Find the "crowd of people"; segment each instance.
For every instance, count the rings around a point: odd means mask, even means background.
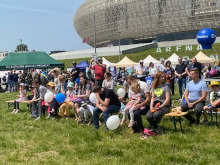
[[[140,60],[140,64],[132,74],[126,73],[126,68],[120,67],[117,71],[116,77],[114,79],[111,73],[107,71],[106,65],[102,63],[102,58],[96,60],[92,59],[88,68],[83,72],[76,66],[76,62],[73,62],[72,70],[68,72],[61,71],[57,68],[47,71],[42,71],[37,72],[32,69],[27,73],[18,72],[18,74],[14,71],[8,73],[5,79],[6,91],[18,91],[18,84],[20,87],[18,98],[14,103],[14,109],[12,113],[19,113],[19,102],[27,99],[28,103],[31,107],[31,117],[38,121],[41,117],[45,115],[47,109],[47,118],[51,117],[55,119],[59,116],[66,119],[70,119],[71,109],[74,114],[76,122],[83,124],[94,124],[94,128],[98,129],[101,123],[99,114],[102,112],[105,124],[110,114],[119,113],[123,103],[125,106],[122,119],[120,124],[123,125],[126,121],[127,115],[130,121],[127,127],[131,127],[134,133],[145,133],[144,138],[151,134],[161,133],[162,129],[158,125],[165,114],[170,112],[171,106],[171,95],[174,95],[174,84],[177,84],[179,91],[179,96],[185,98],[185,103],[181,104],[182,111],[185,112],[193,108],[195,113],[195,118],[188,114],[184,117],[189,121],[190,125],[194,124],[199,124],[202,113],[204,113],[204,123],[208,124],[207,111],[213,108],[220,106],[220,99],[219,82],[215,81],[211,82],[212,93],[210,99],[210,104],[206,104],[207,95],[208,91],[206,83],[201,78],[202,74],[208,77],[208,70],[215,69],[218,76],[220,72],[220,62],[218,61],[215,66],[202,67],[201,63],[197,62],[195,57],[190,65],[183,62],[182,57],[178,58],[179,63],[173,68],[171,62],[162,60],[158,66],[152,63],[147,67],[143,65],[143,60]],[[123,98],[119,97],[115,89],[117,83],[122,84],[123,88],[126,93]],[[64,103],[59,103],[56,99],[56,94],[63,93],[66,97]],[[44,101],[46,92],[53,92],[53,100],[49,102]],[[152,130],[145,128],[142,121],[142,115],[145,115],[148,122]],[[97,100],[95,104],[91,102],[90,98],[91,92],[95,93]],[[153,80],[151,87],[145,81],[147,76],[151,76]],[[27,90],[32,91],[32,95],[27,96]]]

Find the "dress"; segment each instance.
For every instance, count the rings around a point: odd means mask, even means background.
[[[20,98],[15,101],[17,102],[21,102],[26,100],[26,99],[25,95],[22,94],[25,93],[26,95],[27,92],[24,88],[21,93],[21,90],[20,93]],[[22,93],[22,92],[23,92],[24,93]]]

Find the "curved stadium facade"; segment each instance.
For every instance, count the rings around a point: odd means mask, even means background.
[[[220,34],[220,0],[86,0],[77,11],[74,17],[74,27],[81,38],[90,38],[87,42],[89,45],[94,46],[94,29],[96,29],[96,43],[98,47],[106,46],[110,44],[113,45],[117,45],[120,38],[122,45],[149,42],[155,39],[159,42],[166,41],[170,41],[196,38],[197,31],[207,26],[208,27],[214,29],[218,37]]]

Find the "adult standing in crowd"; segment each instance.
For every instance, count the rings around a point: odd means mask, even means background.
[[[213,68],[213,70],[214,68],[217,73],[219,77],[220,75],[220,59],[218,62],[217,60]]]
[[[170,90],[168,86],[166,84],[166,77],[165,73],[161,72],[158,72],[155,76],[154,80],[151,86],[152,88],[152,96],[150,106],[150,110],[147,114],[146,117],[151,126],[152,126],[157,130],[154,130],[158,133],[161,133],[161,129],[158,126],[161,120],[164,115],[165,114],[170,112]],[[155,106],[158,104],[160,106]]]
[[[165,63],[164,59],[161,59],[160,61],[161,63],[156,66],[158,71],[164,72],[165,67],[164,66],[164,61]]]
[[[59,78],[60,72],[59,68],[55,68],[51,70],[48,74],[48,75],[53,77],[54,81],[55,89],[56,91],[59,83]]]
[[[174,69],[173,69],[170,61],[168,61],[170,60],[166,61],[165,66],[165,70],[164,71],[166,74],[166,79],[168,84],[169,84],[172,94],[173,96],[174,94],[174,77],[175,79],[174,74]]]
[[[144,99],[144,102],[142,102],[139,104],[135,105],[134,118],[135,123],[132,128],[134,133],[142,133],[144,129],[144,128],[141,115],[146,115],[150,108],[150,90],[148,84],[135,78],[133,75],[128,75],[126,78],[126,80],[129,86],[134,82],[139,83],[141,91],[142,98]],[[139,109],[144,106],[145,108],[143,109]],[[130,115],[129,118],[130,120]]]
[[[105,88],[112,90],[114,93],[115,91],[114,87],[116,86],[116,82],[112,79],[112,74],[110,72],[106,72],[104,76],[105,76],[105,78],[102,84],[102,87]]]
[[[198,60],[194,57],[193,57],[191,61],[193,63],[189,65],[186,69],[186,71],[189,77],[190,77],[190,70],[194,68],[197,68],[199,72],[199,76],[201,79],[202,69],[202,64],[196,61]]]
[[[184,92],[185,91],[186,85],[186,69],[187,65],[183,63],[183,61],[182,57],[179,56],[178,59],[179,64],[176,65],[174,74],[176,75],[176,80],[179,91],[180,97],[181,99],[183,94],[182,92],[182,88]]]
[[[80,69],[76,66],[78,64],[75,62],[71,63],[73,64],[73,67],[71,72],[70,75],[72,78],[71,82],[72,80],[73,84],[76,80],[77,79],[79,78]]]
[[[203,106],[204,107],[207,94],[207,87],[205,82],[199,78],[199,70],[196,68],[194,68],[190,70],[190,76],[192,80],[187,84],[185,92],[185,99],[186,103],[182,104],[181,107],[182,111],[185,112],[189,110],[194,108],[194,111],[196,115],[196,120],[188,114],[184,116],[184,117],[190,121],[190,125],[195,123],[196,121],[196,124],[199,124],[200,120],[200,116],[202,115]]]
[[[142,65],[144,64],[144,61],[142,60],[139,61],[140,67],[139,65],[136,69],[137,78],[141,81],[145,81],[146,75],[146,66]]]
[[[19,79],[17,72],[16,74],[16,70],[13,70],[13,81],[14,87],[14,91],[18,91],[18,77]]]
[[[105,79],[104,76],[104,75],[106,71],[106,65],[101,62],[103,62],[102,58],[100,58],[94,62],[96,62],[96,65],[92,66],[92,61],[93,63],[94,59],[91,59],[90,62],[90,69],[93,69],[95,72],[95,85],[97,85],[101,87],[102,87],[103,80]]]
[[[12,71],[8,72],[8,77],[9,91],[12,92],[13,92],[14,88],[14,83],[13,83],[14,81],[14,77]]]
[[[97,99],[96,106],[93,111],[93,121],[95,129],[98,129],[99,127],[99,113],[103,113],[106,129],[108,129],[106,125],[106,122],[110,114],[114,113],[119,112],[120,108],[121,108],[121,104],[116,95],[112,90],[104,88],[102,88],[99,86],[94,86],[92,90],[96,95]]]
[[[36,79],[34,79],[32,84],[34,89],[34,98],[27,103],[32,105],[31,116],[31,117],[39,119],[40,117],[40,116],[44,115],[44,113],[41,105],[43,100],[44,100],[44,95],[46,94],[47,90],[47,88],[45,86],[41,85],[40,84],[38,80]]]

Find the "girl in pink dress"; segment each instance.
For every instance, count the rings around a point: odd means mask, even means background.
[[[17,113],[19,112],[19,102],[26,101],[26,96],[27,92],[25,88],[25,84],[23,83],[21,83],[20,86],[20,91],[19,89],[20,95],[17,95],[17,97],[20,97],[18,99],[14,101],[14,109],[12,113],[16,114]]]

